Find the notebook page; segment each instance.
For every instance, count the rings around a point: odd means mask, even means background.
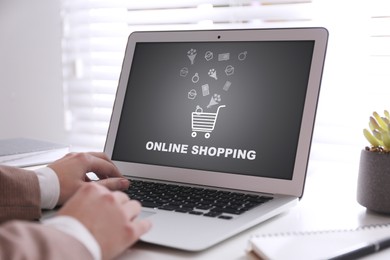
[[[377,241],[377,240],[390,237],[390,224],[385,225],[368,226],[352,230],[335,230],[311,232],[303,232],[261,235],[256,235],[250,238],[248,247],[248,251],[252,251],[262,259],[276,259],[280,260],[289,259],[303,259],[308,260],[327,259],[335,256],[346,249],[359,244]]]

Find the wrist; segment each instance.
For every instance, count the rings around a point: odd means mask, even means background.
[[[87,249],[93,257],[94,260],[99,260],[102,258],[101,254],[101,250],[99,244],[87,228],[79,221],[75,218],[70,216],[66,216],[57,216],[43,221],[43,225],[49,226],[61,231],[71,236],[76,239],[87,248]]]
[[[38,178],[40,190],[41,200],[41,208],[44,209],[53,209],[58,203],[60,192],[60,184],[56,173],[51,168],[47,167],[43,167],[43,168],[36,169],[35,172]]]

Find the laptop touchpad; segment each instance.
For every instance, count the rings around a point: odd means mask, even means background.
[[[142,210],[139,215],[138,217],[139,219],[143,219],[153,215],[157,213],[153,212]]]

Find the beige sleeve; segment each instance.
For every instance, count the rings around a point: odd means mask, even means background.
[[[0,260],[17,259],[38,259],[42,260],[61,259],[81,259],[85,260],[92,259],[92,256],[85,246],[83,245],[76,239],[56,229],[38,224],[24,221],[10,221],[0,226]]]
[[[40,192],[38,178],[34,172],[9,166],[0,166],[0,223],[10,220],[18,219],[25,220],[35,220],[41,218],[40,199]]]

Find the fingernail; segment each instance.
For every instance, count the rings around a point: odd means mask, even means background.
[[[119,182],[120,184],[120,188],[123,190],[128,189],[128,188],[130,184],[129,180],[125,179],[121,179]]]

